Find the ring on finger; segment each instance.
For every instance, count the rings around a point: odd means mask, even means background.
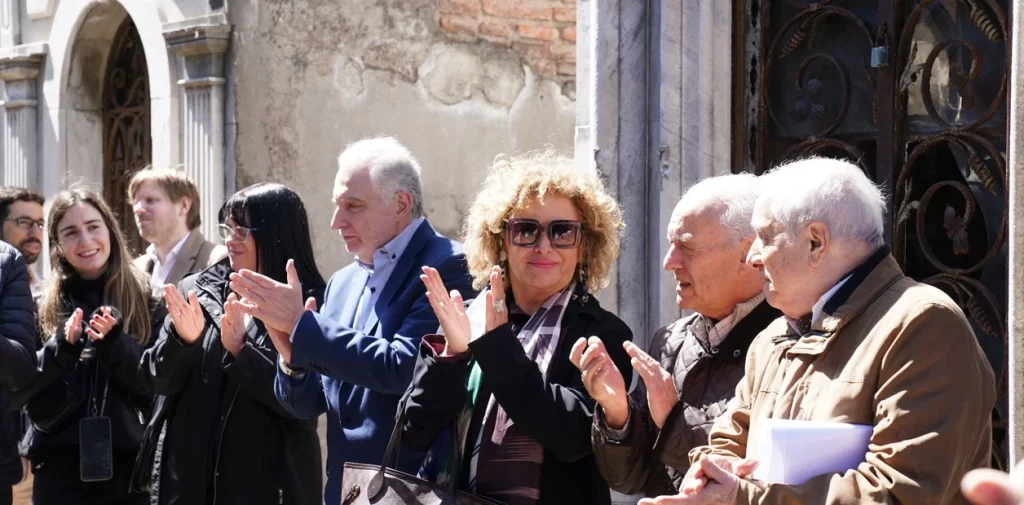
[[[444,309],[446,304],[442,301],[438,301],[438,304],[439,308]]]
[[[493,300],[493,308],[495,313],[502,313],[505,311],[505,307],[504,300],[500,298]]]

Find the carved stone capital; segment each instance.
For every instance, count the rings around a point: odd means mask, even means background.
[[[231,25],[227,23],[226,15],[221,13],[164,25],[164,36],[169,48],[183,59],[183,78],[180,84],[187,85],[191,83],[202,82],[219,83],[224,73],[223,57],[230,40]]]
[[[42,69],[47,53],[47,44],[30,44],[14,46],[0,50],[0,80],[7,82],[15,81],[32,80],[36,79]]]

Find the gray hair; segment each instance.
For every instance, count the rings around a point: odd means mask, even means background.
[[[421,167],[410,151],[393,137],[378,137],[359,140],[348,145],[338,158],[338,173],[363,168],[368,168],[371,181],[381,198],[385,200],[391,199],[401,191],[408,191],[411,196],[411,217],[417,218],[423,215]]]
[[[747,173],[740,173],[706,178],[696,183],[686,191],[677,204],[675,214],[683,210],[690,210],[700,212],[706,210],[714,210],[719,213],[721,226],[725,229],[730,242],[735,243],[751,237],[755,235],[751,222],[755,205],[760,195],[757,176]]]
[[[809,223],[816,221],[824,223],[834,237],[865,241],[875,248],[884,245],[884,217],[886,210],[886,200],[881,190],[855,165],[847,161],[821,157],[813,157],[783,164],[764,176],[766,190],[757,205],[759,212],[769,211],[770,216],[785,226],[791,234],[799,233],[800,229]]]

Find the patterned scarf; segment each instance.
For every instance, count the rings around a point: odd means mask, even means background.
[[[536,503],[539,497],[540,470],[543,459],[543,446],[519,430],[492,394],[486,404],[483,425],[472,444],[469,483],[469,491],[501,500],[510,505]],[[550,297],[526,322],[518,332],[517,336],[527,356],[535,363],[546,381],[551,361],[559,342],[563,318],[573,290],[572,286]],[[474,411],[478,404],[482,373],[478,363],[472,360],[467,381],[467,403],[459,417],[457,432],[461,454],[466,454],[467,439]],[[484,334],[486,305],[485,296],[478,296],[467,309],[473,335]],[[437,481],[443,484],[452,476],[446,462],[436,461],[441,466]],[[523,313],[513,304],[509,309],[510,316]]]

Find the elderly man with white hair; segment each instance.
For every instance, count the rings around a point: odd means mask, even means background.
[[[461,245],[438,234],[424,216],[419,165],[407,149],[392,138],[373,138],[352,143],[340,154],[333,192],[335,209],[331,225],[357,260],[333,275],[326,286],[323,306],[318,310],[312,298],[303,303],[301,288],[291,260],[286,267],[289,282],[283,285],[248,269],[232,276],[231,288],[245,297],[243,309],[267,326],[281,357],[274,392],[284,408],[299,418],[310,419],[328,412],[328,460],[324,504],[340,504],[342,468],[345,462],[380,463],[393,428],[400,398],[410,383],[421,338],[440,327],[420,279],[422,266],[436,268],[446,286],[472,297],[474,293]],[[402,471],[416,472],[423,454],[404,449],[398,465]]]
[[[705,444],[712,424],[725,409],[744,373],[745,354],[754,337],[781,314],[764,301],[759,270],[744,262],[755,236],[750,219],[759,194],[757,178],[749,174],[736,174],[705,179],[691,187],[679,201],[668,224],[669,249],[664,259],[664,269],[672,272],[677,283],[676,298],[680,309],[695,311],[656,332],[646,353],[630,341],[623,344],[643,382],[628,398],[622,376],[616,371],[599,339],[580,340],[573,355],[583,374],[585,387],[601,407],[593,418],[592,443],[600,472],[612,489],[629,494],[642,492],[649,496],[676,492],[689,466],[687,450]]]
[[[649,500],[652,504],[918,504],[939,505],[968,503],[960,492],[959,481],[970,469],[989,466],[991,443],[991,411],[997,399],[993,372],[964,314],[944,292],[906,277],[883,243],[884,197],[857,167],[845,161],[814,158],[786,164],[765,177],[765,191],[755,209],[753,224],[758,235],[747,260],[762,271],[766,300],[785,314],[758,336],[748,353],[745,378],[738,384],[734,401],[712,429],[708,445],[690,451],[692,463],[680,495]],[[872,426],[863,461],[847,471],[822,473],[796,485],[752,479],[763,424],[770,419],[838,422]],[[825,448],[805,447],[808,457]]]

